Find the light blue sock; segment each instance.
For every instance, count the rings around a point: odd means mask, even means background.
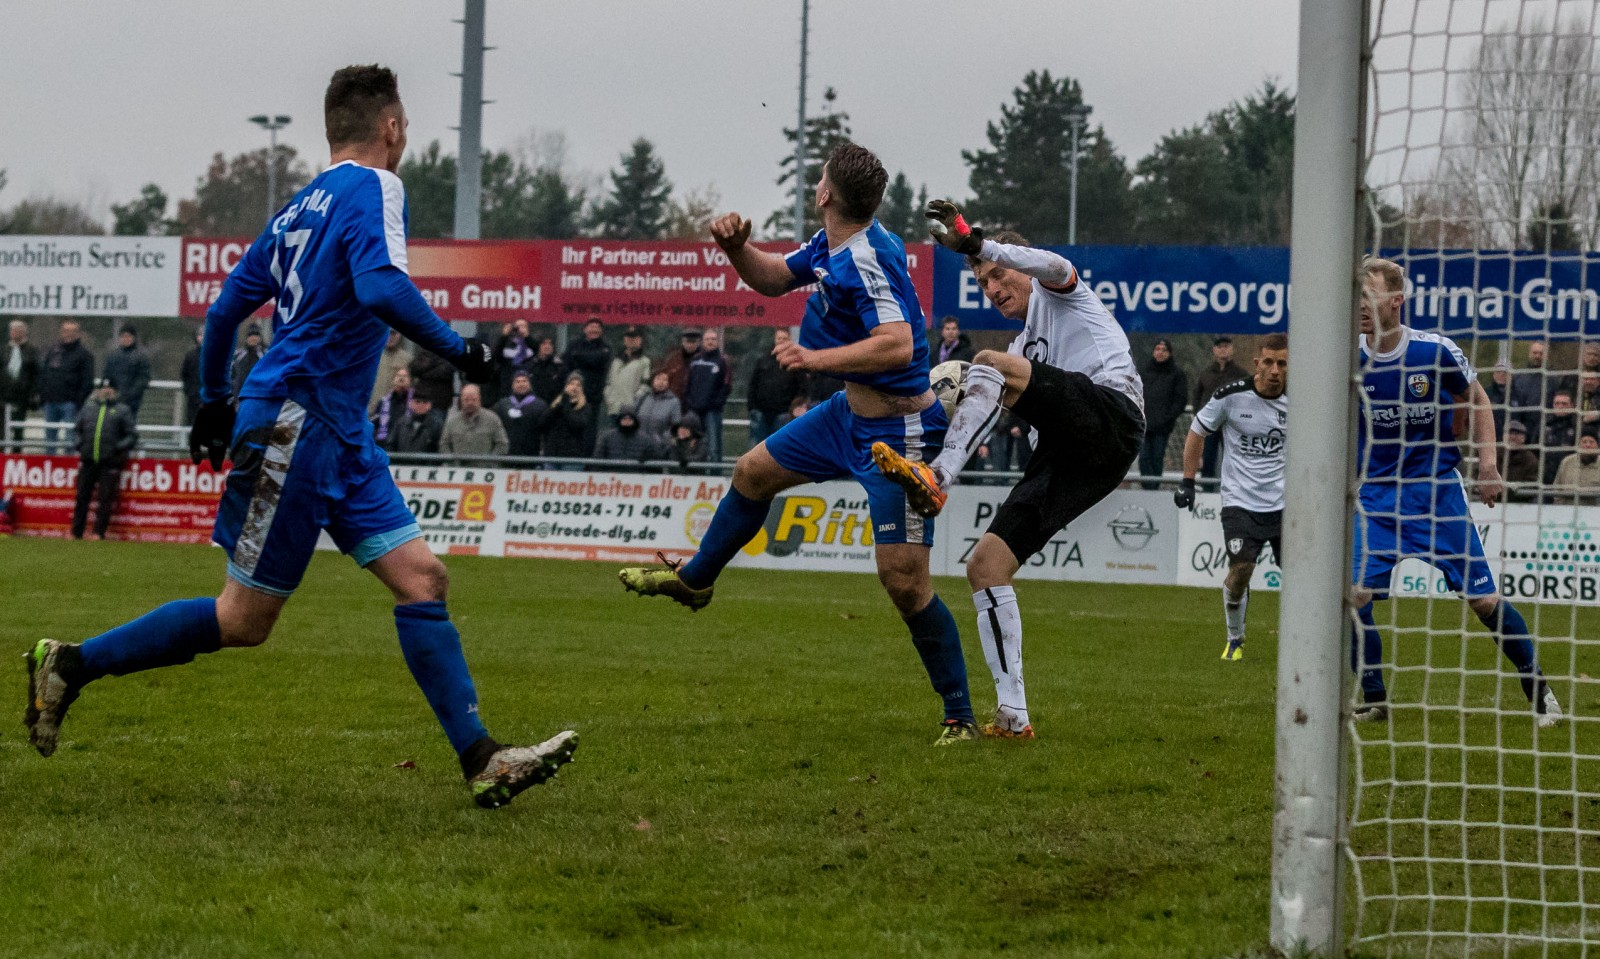
[[[702,589],[712,585],[725,567],[735,556],[740,549],[752,540],[764,524],[771,504],[770,500],[761,501],[750,499],[732,487],[719,504],[695,555],[679,569],[678,574],[683,583],[693,589]]]
[[[80,647],[81,678],[86,682],[109,675],[123,675],[143,670],[188,663],[198,655],[217,651],[220,647],[220,632],[214,598],[198,598],[170,602],[132,621],[86,641]]]
[[[1518,671],[1522,688],[1531,703],[1536,701],[1536,691],[1541,697],[1543,684],[1536,658],[1535,648],[1524,619],[1517,608],[1507,600],[1502,598],[1495,609],[1486,616],[1480,616],[1480,620],[1493,633],[1495,640],[1506,657]]]
[[[945,719],[971,723],[975,721],[969,693],[966,668],[958,627],[951,613],[939,597],[935,596],[930,604],[921,611],[905,619],[915,647],[923,662],[933,687],[943,700]]]
[[[458,631],[451,622],[445,602],[435,601],[398,605],[394,609],[395,622],[406,664],[430,705],[458,756],[487,734],[479,715],[477,695],[463,654]]]
[[[1373,603],[1370,601],[1357,611],[1361,625],[1359,629],[1352,628],[1351,639],[1351,669],[1359,674],[1365,702],[1372,703],[1385,701],[1386,691],[1381,671],[1382,653],[1382,640],[1376,625],[1373,610]]]

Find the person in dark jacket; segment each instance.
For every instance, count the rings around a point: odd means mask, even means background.
[[[103,387],[95,393],[93,401],[83,407],[77,420],[78,445],[80,458],[75,505],[70,533],[75,540],[84,538],[91,498],[96,500],[96,519],[91,540],[104,540],[115,507],[121,476],[127,460],[137,441],[134,419],[130,409],[120,402],[114,384],[108,379]]]
[[[671,458],[676,459],[684,472],[689,472],[692,464],[706,463],[709,458],[709,451],[703,437],[699,417],[692,413],[685,413],[674,430],[675,436],[670,453]]]
[[[592,317],[583,325],[583,337],[568,347],[563,359],[569,371],[581,374],[588,403],[592,405],[601,405],[604,401],[604,392],[614,352],[603,338],[605,324],[597,317]]]
[[[94,389],[94,359],[82,342],[79,323],[71,320],[61,322],[57,343],[53,345],[42,360],[38,380],[38,398],[46,421],[50,423],[75,423],[80,408]],[[44,432],[50,453],[58,452],[58,430],[51,426]]]
[[[803,395],[806,386],[804,371],[783,369],[770,350],[758,360],[750,380],[748,392],[749,425],[749,442],[752,449],[778,428],[780,418],[790,410],[795,399]],[[791,341],[788,330],[780,329],[775,332],[774,351]]]
[[[1553,482],[1561,460],[1576,450],[1579,430],[1579,420],[1572,396],[1566,389],[1557,389],[1552,396],[1550,409],[1543,418],[1544,430],[1542,438],[1542,480],[1547,485]]]
[[[713,462],[722,459],[722,421],[723,411],[731,390],[732,374],[730,364],[720,349],[720,335],[715,329],[704,332],[702,350],[690,361],[684,404],[687,410],[698,416],[701,422],[709,457]]]
[[[533,393],[530,374],[525,370],[514,373],[510,381],[510,393],[496,404],[493,409],[503,422],[509,442],[508,454],[512,456],[538,456],[541,436],[540,422],[549,405]]]
[[[929,361],[930,369],[948,361],[960,361],[971,362],[975,357],[976,351],[972,345],[969,337],[960,330],[959,321],[956,317],[948,316],[942,320],[940,341],[929,352]]]
[[[663,362],[660,371],[667,373],[669,380],[669,388],[682,401],[686,396],[689,367],[691,361],[701,350],[702,331],[697,328],[687,328],[682,331],[679,346],[670,352]]]
[[[182,422],[191,424],[201,403],[200,398],[201,381],[200,364],[201,347],[204,339],[204,329],[203,325],[195,331],[195,347],[185,355],[181,365],[180,376],[185,404]]]
[[[374,440],[378,448],[390,450],[399,428],[409,413],[412,391],[409,371],[403,366],[394,370],[391,380],[391,390],[379,399],[369,420],[374,428]]]
[[[1212,361],[1197,376],[1190,404],[1195,411],[1202,409],[1220,387],[1245,379],[1252,375],[1234,361],[1234,345],[1230,336],[1217,336],[1212,345]],[[1205,438],[1200,476],[1214,479],[1219,475],[1222,450],[1221,440],[1222,432],[1218,430]]]
[[[416,395],[424,396],[429,400],[431,409],[436,412],[449,409],[454,398],[454,384],[455,368],[450,362],[420,346],[408,367],[413,389]]]
[[[528,366],[528,370],[533,394],[548,405],[562,392],[568,373],[565,363],[555,355],[555,347],[553,339],[546,337],[538,341],[535,356]]]
[[[265,352],[262,330],[258,324],[251,323],[244,331],[244,343],[236,349],[231,362],[230,381],[234,395],[238,395],[253,369]]]
[[[495,346],[495,354],[499,359],[497,371],[498,375],[491,405],[510,395],[513,377],[518,372],[528,372],[538,350],[538,345],[531,335],[528,321],[520,319],[503,325],[501,335]]]
[[[397,454],[414,453],[437,453],[445,424],[445,415],[434,407],[432,401],[414,388],[410,401],[408,411],[390,439],[389,450]]]
[[[1169,437],[1180,414],[1184,411],[1188,393],[1186,376],[1173,359],[1170,341],[1164,338],[1156,340],[1150,360],[1139,370],[1144,389],[1144,405],[1147,427],[1139,460],[1141,477],[1158,476],[1163,472]],[[1160,488],[1158,480],[1144,480],[1143,487],[1150,490]]]
[[[640,462],[655,458],[662,452],[649,436],[642,431],[635,409],[631,404],[624,404],[614,419],[614,426],[603,433],[598,440],[595,456],[601,459]]]
[[[542,416],[543,454],[551,457],[584,458],[591,456],[594,448],[595,416],[596,405],[588,402],[582,374],[573,371],[568,377],[561,393]],[[559,468],[572,469],[581,468],[576,464],[564,464]]]
[[[32,405],[40,368],[38,349],[28,342],[29,330],[28,324],[21,320],[11,320],[8,327],[8,340],[0,352],[0,451],[4,451],[12,440],[20,440],[20,436],[13,436],[10,424],[26,419]],[[19,446],[12,451],[21,451]]]
[[[136,421],[146,391],[152,378],[150,355],[139,346],[135,327],[126,323],[118,332],[117,345],[108,352],[104,362],[102,378],[111,382],[117,391],[120,402],[130,410]]]

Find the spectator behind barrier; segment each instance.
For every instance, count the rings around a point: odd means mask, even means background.
[[[708,450],[703,438],[699,418],[693,412],[684,414],[675,429],[675,434],[671,454],[679,463],[680,469],[687,472],[692,464],[706,463],[708,459]]]
[[[549,405],[561,393],[568,374],[567,366],[556,354],[553,338],[545,337],[538,341],[536,353],[528,368],[533,394]]]
[[[434,408],[431,398],[416,389],[414,384],[406,415],[391,437],[390,450],[398,454],[411,453],[438,453],[445,420],[444,414]]]
[[[483,409],[480,386],[468,383],[461,388],[458,409],[451,412],[444,427],[440,441],[440,453],[462,456],[501,456],[508,452],[508,436],[501,419],[492,412]]]
[[[1519,484],[1538,485],[1542,479],[1539,456],[1536,451],[1527,446],[1527,427],[1518,419],[1509,419],[1507,425],[1502,453],[1500,471],[1505,482],[1511,485],[1510,497],[1514,500],[1527,501],[1537,498],[1537,490],[1517,488]]]
[[[946,315],[942,322],[939,342],[929,352],[929,363],[931,368],[948,361],[962,361],[971,362],[976,354],[969,337],[961,331],[958,318]]]
[[[407,369],[413,357],[411,351],[406,348],[404,337],[396,331],[390,330],[384,349],[381,355],[372,395],[368,405],[369,413],[375,413],[377,404],[390,391],[396,369]]]
[[[8,339],[4,347],[0,349],[0,426],[6,427],[0,433],[0,451],[4,451],[8,442],[19,440],[21,435],[13,436],[10,424],[26,419],[32,405],[40,368],[40,358],[37,350],[29,341],[29,326],[25,321],[13,319],[8,323]],[[12,451],[21,451],[19,446]]]
[[[81,328],[75,320],[63,320],[59,326],[58,339],[42,359],[37,383],[38,399],[47,423],[75,423],[80,408],[94,389],[94,359],[81,340]],[[49,453],[59,452],[57,427],[51,426],[44,431]]]
[[[108,379],[80,413],[77,422],[80,461],[71,533],[74,540],[84,537],[91,497],[96,501],[96,519],[91,539],[100,540],[104,538],[114,512],[122,473],[129,455],[136,445],[136,428],[131,410],[120,401],[114,383]]]
[[[116,345],[108,351],[103,368],[103,379],[108,380],[116,389],[120,402],[127,407],[136,421],[147,389],[152,379],[150,355],[138,344],[136,328],[130,323],[126,323],[119,329]]]
[[[682,331],[679,344],[664,360],[660,369],[668,374],[670,388],[681,401],[685,399],[688,381],[689,366],[695,355],[699,353],[701,346],[702,330],[691,327]]]
[[[493,396],[485,398],[497,406],[499,400],[511,395],[512,380],[517,372],[528,372],[538,352],[538,343],[532,338],[528,321],[523,318],[510,323],[503,324],[500,336],[495,346],[495,354],[498,358],[497,377]]]
[[[664,449],[672,444],[672,432],[682,416],[681,400],[670,390],[669,375],[664,369],[656,372],[652,378],[650,391],[639,403],[637,412],[641,431],[657,446]]]
[[[403,366],[393,370],[390,382],[390,391],[384,394],[375,405],[370,421],[374,426],[374,441],[380,448],[391,449],[396,432],[408,414],[413,393],[409,370]]]
[[[1211,348],[1212,360],[1197,376],[1189,405],[1197,411],[1204,407],[1218,388],[1237,381],[1249,378],[1250,374],[1234,361],[1234,345],[1231,337],[1224,335],[1215,338]],[[1222,454],[1221,431],[1206,435],[1200,473],[1202,477],[1215,478],[1219,475]]]
[[[510,394],[495,405],[494,410],[501,420],[507,435],[509,456],[535,456],[539,454],[541,434],[540,422],[549,405],[533,393],[530,374],[525,370],[513,373],[510,382]]]
[[[614,418],[614,425],[601,435],[597,444],[595,455],[600,459],[639,462],[664,456],[665,451],[642,431],[636,411],[632,405],[624,405]]]
[[[415,395],[425,397],[434,413],[438,413],[442,427],[443,415],[442,411],[450,408],[454,395],[455,367],[447,360],[425,349],[419,347],[408,367]]]
[[[568,376],[561,393],[543,415],[541,422],[543,435],[544,455],[553,457],[586,458],[592,456],[596,426],[595,405],[588,402],[582,375],[573,371]]]
[[[1554,392],[1550,410],[1544,417],[1545,429],[1541,444],[1542,480],[1547,485],[1553,482],[1561,461],[1569,454],[1575,451],[1578,431],[1578,421],[1571,394],[1563,389]]]
[[[615,356],[611,361],[605,389],[605,403],[607,415],[615,417],[624,406],[636,405],[650,389],[652,362],[643,352],[643,334],[637,326],[626,328],[623,335],[623,352]]]
[[[613,352],[603,339],[604,323],[597,317],[592,317],[583,325],[583,337],[568,347],[564,359],[569,372],[576,372],[582,376],[586,397],[590,405],[603,405],[605,388],[609,373]]]
[[[684,404],[687,410],[700,418],[710,461],[719,461],[722,456],[722,423],[724,407],[731,392],[732,371],[729,362],[720,350],[720,334],[716,329],[704,332],[702,349],[690,362]]]
[[[259,360],[264,354],[262,330],[258,324],[252,323],[245,328],[243,345],[236,349],[231,361],[230,372],[230,381],[235,397],[239,394],[245,382]]]
[[[204,324],[196,329],[194,334],[195,346],[186,353],[182,361],[180,375],[184,399],[184,410],[181,422],[185,424],[191,424],[200,405],[200,358],[204,337]]]
[[[1139,459],[1141,476],[1158,478],[1164,469],[1168,442],[1179,415],[1183,413],[1187,399],[1187,377],[1173,359],[1170,341],[1162,337],[1154,343],[1151,356],[1139,370],[1144,389],[1144,407],[1146,418],[1146,431]],[[1147,479],[1142,484],[1147,491],[1159,488],[1160,481]]]
[[[1592,430],[1585,430],[1579,438],[1577,451],[1565,457],[1561,462],[1556,474],[1552,498],[1559,501],[1592,504],[1600,500],[1600,437]]]
[[[774,335],[774,347],[759,358],[751,375],[747,396],[749,415],[749,444],[752,449],[778,429],[795,400],[803,395],[805,388],[805,373],[800,370],[784,370],[773,353],[776,349],[790,342],[790,333],[784,329],[777,329]]]

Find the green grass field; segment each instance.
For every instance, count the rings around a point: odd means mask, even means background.
[[[452,558],[453,603],[490,727],[501,740],[532,741],[572,727],[584,737],[577,764],[500,812],[472,807],[453,757],[399,657],[385,591],[341,557],[320,554],[270,644],[92,686],[74,708],[55,758],[38,758],[17,721],[0,737],[0,954],[56,957],[389,956],[1255,956],[1264,948],[1268,919],[1276,596],[1256,596],[1246,661],[1221,664],[1217,596],[1200,590],[1024,583],[1029,689],[1040,740],[932,749],[939,709],[902,626],[870,577],[730,571],[705,613],[624,595],[609,566]],[[215,592],[221,555],[209,548],[0,540],[9,697],[19,722],[25,696],[20,653],[40,635],[78,640],[172,598]],[[979,711],[994,701],[961,582],[939,583],[962,624]]]

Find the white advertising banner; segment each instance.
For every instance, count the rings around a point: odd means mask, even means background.
[[[658,551],[675,560],[693,555],[727,486],[726,477],[398,466],[391,469],[432,550],[442,554],[578,559],[620,563],[653,562]],[[1117,490],[1062,531],[1023,566],[1018,578],[1218,587],[1226,570],[1226,551],[1220,523],[1220,498],[1215,494],[1199,494],[1194,511],[1177,509],[1168,491]],[[1492,510],[1477,504],[1472,509],[1501,592],[1517,600],[1600,606],[1600,508],[1514,504]],[[832,482],[798,487],[776,497],[763,530],[733,561],[736,566],[803,571],[875,572],[872,531],[865,494],[854,482]],[[939,520],[930,564],[935,575],[964,577],[966,561],[1010,490],[1005,486],[957,486]],[[1449,595],[1440,573],[1418,560],[1405,560],[1395,571],[1392,590],[1396,596]],[[1256,569],[1251,588],[1277,590],[1283,580],[1277,557],[1266,548]]]
[[[0,314],[107,316],[178,316],[181,237],[57,236],[0,236]]]

